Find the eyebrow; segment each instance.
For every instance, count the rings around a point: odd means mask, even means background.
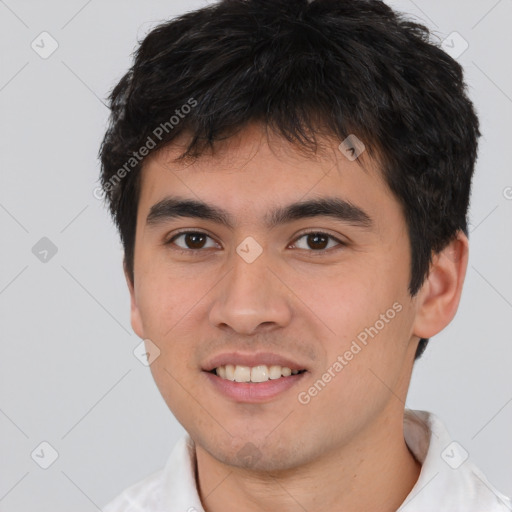
[[[297,220],[322,216],[330,217],[358,227],[369,229],[373,227],[373,222],[371,218],[365,211],[346,200],[336,197],[327,197],[294,203],[282,207],[277,207],[265,216],[266,228],[271,228]],[[219,207],[201,201],[176,197],[167,197],[152,206],[146,220],[147,226],[155,226],[170,220],[178,218],[194,218],[212,221],[233,229],[234,225],[233,218],[227,211]]]

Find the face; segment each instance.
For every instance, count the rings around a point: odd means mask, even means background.
[[[377,164],[367,158],[351,161],[337,147],[340,142],[324,140],[325,146],[317,155],[305,154],[278,137],[268,136],[255,124],[217,147],[216,153],[186,164],[173,162],[183,147],[170,148],[149,158],[143,170],[137,220],[132,297],[132,326],[139,336],[157,346],[161,353],[150,366],[157,385],[170,409],[201,449],[217,460],[234,466],[265,470],[293,468],[350,445],[404,408],[397,395],[405,399],[417,339],[414,332],[416,305],[408,293],[410,274],[410,250],[403,211],[383,180]],[[186,201],[200,202],[188,208]]]

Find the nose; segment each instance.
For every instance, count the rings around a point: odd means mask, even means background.
[[[290,306],[287,296],[287,289],[269,266],[268,258],[264,252],[254,261],[250,264],[235,252],[231,269],[215,289],[214,302],[209,314],[210,322],[215,326],[222,329],[230,328],[238,334],[251,335],[281,327],[285,327],[290,321],[292,315]]]

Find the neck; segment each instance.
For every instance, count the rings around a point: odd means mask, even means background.
[[[215,459],[200,447],[196,446],[198,489],[206,512],[231,512],[242,510],[249,512],[260,512],[270,510],[289,512],[303,509],[318,512],[341,510],[345,512],[368,510],[383,512],[397,511],[417,481],[421,467],[411,454],[405,443],[403,433],[403,412],[398,414],[394,410],[394,414],[383,414],[366,431],[361,433],[347,445],[335,447],[325,456],[312,460],[308,464],[276,472],[250,471],[226,465]]]

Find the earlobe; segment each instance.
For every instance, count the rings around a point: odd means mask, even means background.
[[[420,338],[429,338],[438,333],[448,325],[454,317],[459,305],[468,261],[469,247],[468,240],[465,234],[459,230],[456,237],[439,253],[434,255],[429,274],[418,293],[417,302],[417,310],[412,333]]]
[[[145,338],[143,324],[139,308],[136,299],[134,282],[132,282],[131,278],[127,269],[126,261],[124,258],[123,263],[123,268],[125,277],[129,291],[130,295],[131,310],[130,312],[131,322],[132,328],[139,338],[143,339]]]

